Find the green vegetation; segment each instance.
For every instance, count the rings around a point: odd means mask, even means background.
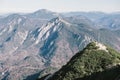
[[[48,80],[72,80],[79,79],[79,80],[87,76],[91,76],[93,74],[98,73],[102,73],[103,75],[103,72],[114,67],[115,66],[120,63],[120,53],[116,52],[116,51],[109,47],[107,47],[108,52],[104,50],[99,50],[98,47],[97,47],[95,42],[91,42],[93,43],[88,44],[86,48],[85,48],[80,52],[79,52],[74,56],[73,57],[67,64],[68,65],[63,66],[59,71],[55,73],[51,79]],[[106,74],[108,76],[109,74],[110,73]],[[87,79],[90,80],[92,79]],[[100,76],[102,76],[101,74]],[[109,77],[111,77],[110,75]],[[85,80],[87,80],[86,78]],[[97,74],[96,75],[97,77]]]
[[[74,80],[119,80],[120,78],[120,65],[118,65],[116,66],[101,72],[94,73],[89,76],[86,76],[82,78],[78,78]]]

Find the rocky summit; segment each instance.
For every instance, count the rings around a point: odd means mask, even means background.
[[[49,73],[53,73],[58,70],[70,60],[78,51],[83,49],[87,44],[93,41],[95,41],[106,44],[112,47],[118,51],[120,51],[120,30],[119,25],[120,17],[119,19],[120,14],[118,12],[117,14],[113,13],[109,14],[96,12],[96,13],[92,12],[88,13],[86,12],[60,13],[53,12],[48,10],[42,9],[43,10],[39,10],[32,13],[27,13],[25,14],[19,13],[4,15],[5,16],[0,15],[0,79],[3,80],[14,80],[19,79],[17,80],[22,80],[27,79],[25,80],[35,79],[39,76],[43,76]],[[100,44],[97,44],[98,47],[101,47],[97,50],[103,50],[107,52],[109,52],[106,48],[106,47]]]
[[[49,75],[46,75],[46,77],[44,77],[38,80],[119,80],[120,78],[120,53],[116,52],[115,50],[100,43],[96,42],[92,42],[86,46],[83,50],[79,52],[71,58],[71,60],[58,71],[53,74]]]

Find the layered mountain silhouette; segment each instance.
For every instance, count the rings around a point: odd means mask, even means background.
[[[66,13],[67,15],[63,13],[57,13],[42,9],[32,13],[24,14],[11,14],[7,16],[4,16],[0,17],[0,79],[6,80],[5,79],[11,80],[15,80],[16,78],[21,79],[25,79],[29,76],[39,73],[41,76],[48,73],[52,73],[56,71],[61,68],[61,66],[66,64],[71,58],[76,53],[80,50],[82,50],[86,45],[92,41],[97,41],[108,45],[111,46],[118,51],[120,51],[120,47],[119,24],[119,18],[114,17],[120,15],[115,13],[111,14],[102,13],[98,12],[94,13],[94,12],[83,14],[79,12],[77,14],[73,13],[70,16],[71,13]],[[116,27],[110,27],[112,25],[107,23],[109,23],[109,17],[115,25],[117,23]],[[107,26],[102,24],[100,26],[100,22],[104,19],[105,24],[107,24]],[[109,28],[108,29],[108,25],[110,25]]]
[[[115,50],[100,43],[96,42],[92,42],[86,46],[83,50],[79,52],[74,56],[71,59],[71,60],[58,71],[51,75],[47,75],[44,77],[38,80],[119,80],[120,78],[120,53],[116,52]]]

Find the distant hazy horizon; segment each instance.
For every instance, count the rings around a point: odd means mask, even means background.
[[[89,0],[91,1],[85,0],[73,0],[75,1],[71,0],[0,0],[0,14],[7,13],[28,13],[36,11],[40,9],[45,9],[55,12],[73,12],[77,11],[88,12],[94,11],[96,12],[96,11],[109,13],[116,12],[120,12],[120,5],[119,7],[120,0]]]

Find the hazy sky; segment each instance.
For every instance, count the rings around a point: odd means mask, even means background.
[[[46,9],[58,12],[62,12],[75,11],[96,11],[111,12],[120,11],[120,0],[0,0],[0,13],[16,12],[31,12],[35,11],[39,9]]]

